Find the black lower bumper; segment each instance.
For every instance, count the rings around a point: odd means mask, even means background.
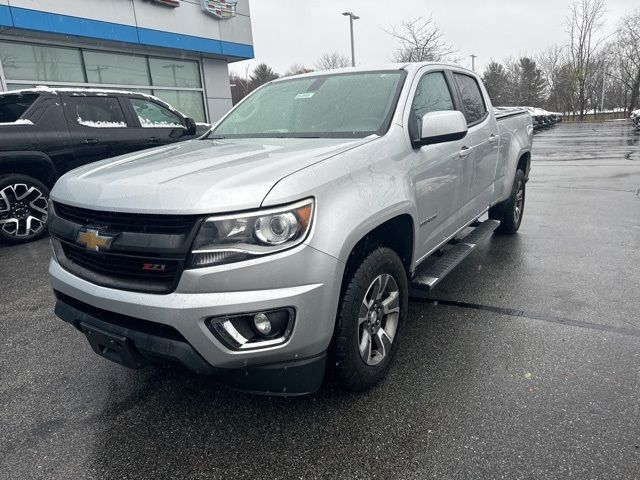
[[[327,356],[326,352],[309,358],[286,362],[248,366],[236,369],[220,368],[212,366],[202,358],[178,331],[168,326],[106,311],[81,302],[56,291],[55,315],[74,326],[83,333],[96,353],[114,362],[130,368],[141,368],[150,364],[166,362],[177,363],[196,373],[215,376],[221,382],[233,388],[254,393],[276,395],[301,395],[316,392],[322,384]]]

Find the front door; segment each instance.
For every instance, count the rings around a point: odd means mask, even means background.
[[[425,146],[413,150],[413,168],[412,175],[416,197],[419,228],[418,260],[455,232],[457,225],[456,214],[464,197],[461,188],[462,167],[465,160],[460,153],[466,145],[466,139]],[[433,71],[424,74],[419,80],[413,98],[408,125],[411,138],[416,139],[420,137],[422,117],[429,112],[438,111],[455,110],[453,91],[447,77],[443,71]]]
[[[174,112],[162,105],[148,98],[129,97],[122,100],[128,103],[134,117],[139,123],[138,130],[141,141],[141,148],[150,148],[156,146],[164,145],[184,140],[187,135],[187,130],[184,119]]]

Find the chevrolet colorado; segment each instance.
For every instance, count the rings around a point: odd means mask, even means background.
[[[203,138],[128,155],[81,167],[63,176],[52,189],[49,226],[52,239],[51,281],[57,299],[55,314],[85,334],[96,353],[133,369],[158,361],[173,361],[199,373],[216,375],[232,387],[253,392],[292,395],[318,390],[328,364],[343,387],[360,392],[381,380],[393,361],[406,319],[410,288],[430,290],[483,239],[495,230],[507,234],[516,233],[522,220],[534,128],[529,113],[518,109],[502,112],[497,119],[482,82],[473,72],[447,64],[420,63],[320,72],[273,81],[245,98]]]

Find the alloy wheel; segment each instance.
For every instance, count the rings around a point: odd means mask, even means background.
[[[45,195],[40,189],[32,185],[21,183],[17,183],[4,187],[0,192],[0,227],[5,235],[22,238],[37,235],[45,228],[48,215],[47,208],[48,203]]]
[[[400,292],[396,281],[390,274],[381,274],[372,281],[366,292],[361,304],[358,323],[359,333],[359,350],[362,360],[368,365],[378,365],[389,353],[397,330],[400,313]]]
[[[519,225],[518,224],[522,215],[523,210],[524,206],[524,184],[521,180],[518,184],[518,188],[517,192],[515,196],[514,207],[514,213],[513,211],[515,225]]]

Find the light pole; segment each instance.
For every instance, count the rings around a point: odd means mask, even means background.
[[[351,49],[351,62],[353,67],[355,67],[355,63],[354,42],[354,35],[353,24],[354,20],[356,20],[360,18],[361,17],[357,16],[352,12],[343,12],[342,15],[347,16],[349,17],[350,21],[350,27]]]
[[[470,55],[472,62],[472,71],[475,71],[475,60],[477,57],[477,55],[473,54]]]

